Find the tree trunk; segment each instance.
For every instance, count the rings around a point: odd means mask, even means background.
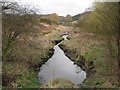
[[[118,28],[117,41],[118,53],[117,59],[118,61],[118,86],[120,86],[120,2],[118,2]]]

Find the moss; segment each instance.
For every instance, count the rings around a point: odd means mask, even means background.
[[[59,37],[55,39],[54,42],[56,44],[57,44],[64,40],[64,38],[63,37]]]

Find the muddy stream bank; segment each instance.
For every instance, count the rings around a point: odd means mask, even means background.
[[[42,85],[47,83],[53,80],[58,78],[65,79],[70,81],[74,84],[77,85],[82,84],[83,80],[84,81],[86,77],[86,72],[84,70],[83,71],[81,67],[76,64],[71,60],[69,59],[71,58],[67,57],[63,50],[59,47],[62,47],[60,46],[65,39],[66,41],[68,36],[69,35],[66,34],[62,35],[63,39],[64,40],[58,41],[57,42],[53,49],[54,49],[54,53],[51,57],[46,63],[42,65],[38,74],[39,84]]]

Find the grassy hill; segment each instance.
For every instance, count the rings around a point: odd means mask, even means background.
[[[83,13],[75,15],[71,18],[73,18],[73,20],[77,20],[81,17],[79,16],[83,16],[88,14],[92,11],[88,11]]]
[[[74,21],[75,20],[78,20],[81,15],[82,14],[78,14],[72,17]]]

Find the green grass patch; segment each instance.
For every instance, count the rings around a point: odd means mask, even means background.
[[[96,58],[100,56],[102,52],[101,51],[101,47],[97,46],[92,46],[88,45],[85,47],[89,49],[88,52],[87,52],[81,55],[83,56],[88,60],[92,60],[96,61]]]
[[[66,38],[69,40],[72,38],[69,36]]]
[[[55,52],[54,51],[53,49],[49,49],[47,52],[47,55],[51,55]]]
[[[47,52],[46,50],[45,55],[40,57],[41,59],[46,61],[47,60],[54,54],[54,49],[52,48],[48,49],[47,48]]]
[[[59,37],[54,40],[59,41],[61,41],[65,39],[63,37]]]
[[[76,62],[80,60],[81,59],[79,55],[75,60]]]
[[[112,89],[116,88],[120,88],[120,87],[114,86],[110,86],[107,88],[114,88]]]
[[[43,60],[46,60],[48,58],[47,54],[46,56],[43,56],[39,57]]]
[[[19,77],[18,77],[16,81],[16,82],[18,85],[18,87],[25,88],[40,88],[40,84],[39,86],[37,76],[33,68],[32,68],[30,69],[29,69],[21,74],[23,75]]]
[[[25,62],[8,62],[4,64],[4,69],[8,72],[3,71],[5,75],[9,76],[10,80],[14,79],[13,80],[14,84],[18,85],[17,86],[17,87],[22,88],[39,88],[40,86],[38,82],[37,74],[33,68],[27,68],[30,66],[25,66],[28,64],[22,64]],[[5,86],[3,86],[7,88],[9,87]],[[11,82],[10,82],[8,83],[13,83]]]
[[[74,33],[80,33],[80,30],[75,30]]]
[[[95,85],[100,85],[100,86],[104,84],[104,81],[100,80],[96,82]]]
[[[73,86],[67,85],[65,86],[63,87],[65,88],[75,88]]]
[[[54,43],[57,44],[64,40],[64,38],[63,37],[59,37],[54,39]]]

